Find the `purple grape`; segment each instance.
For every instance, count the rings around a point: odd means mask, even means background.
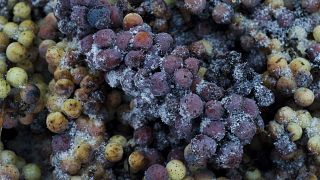
[[[117,45],[119,49],[124,50],[126,50],[128,48],[131,38],[132,40],[132,35],[131,33],[127,31],[124,31],[117,34],[116,42],[116,46]]]
[[[219,141],[223,139],[225,135],[225,127],[223,123],[224,122],[219,121],[203,120],[201,124],[201,130],[200,128],[201,133],[210,137],[216,140],[217,141]]]
[[[199,66],[199,62],[200,63],[198,59],[194,58],[188,58],[184,60],[185,68],[189,69],[194,75],[198,73]]]
[[[189,11],[195,14],[198,14],[202,12],[202,10],[203,12],[206,6],[206,0],[184,0],[185,6]]]
[[[241,110],[243,99],[243,97],[239,95],[235,94],[233,94],[227,97],[222,100],[224,107],[229,113],[235,112]]]
[[[171,49],[173,45],[173,39],[171,35],[167,33],[160,33],[155,36],[155,44],[156,46],[159,50],[161,54],[162,55],[163,55],[169,52]]]
[[[220,120],[224,114],[225,110],[220,102],[215,100],[210,100],[212,101],[208,101],[205,105],[205,113],[206,117],[210,118],[208,119],[216,120]]]
[[[70,5],[71,7],[79,5],[84,6],[88,6],[92,5],[92,0],[70,0]],[[67,0],[63,0],[61,1],[65,1]]]
[[[85,18],[87,14],[88,10],[89,9],[83,6],[74,6],[73,8],[72,6],[71,20],[72,20],[76,23],[78,27],[83,28],[89,28],[89,25],[86,19]]]
[[[121,26],[122,24],[123,17],[123,13],[121,9],[119,7],[115,6],[110,6],[110,10],[111,12],[110,17],[112,25],[112,27],[116,28]]]
[[[172,148],[168,154],[167,159],[167,161],[173,160],[174,159],[182,161],[184,160],[184,153],[182,148]]]
[[[228,141],[230,142],[223,143],[217,154],[216,159],[219,166],[219,167],[224,168],[238,168],[242,160],[243,150],[243,148],[239,141]]]
[[[52,142],[51,144],[53,153],[56,153],[65,151],[69,149],[70,145],[70,138],[69,136],[65,134],[60,134],[62,135],[56,135],[52,137]]]
[[[258,116],[260,112],[258,107],[255,101],[251,99],[247,98],[244,98],[243,100],[242,107],[243,111],[247,114],[249,115],[254,119]]]
[[[229,24],[231,21],[234,14],[234,11],[231,6],[225,3],[219,3],[213,8],[212,15],[213,20],[218,24]]]
[[[183,61],[182,59],[178,57],[173,55],[168,55],[170,56],[166,56],[164,60],[162,65],[165,71],[166,72],[170,74],[174,73],[175,70],[181,68],[182,66]]]
[[[202,83],[198,85],[196,91],[197,89],[197,94],[199,94],[201,98],[202,98],[206,101],[215,100],[221,99],[224,95],[224,89],[218,86],[214,83],[206,82],[202,82]]]
[[[146,170],[145,175],[145,179],[148,180],[165,180],[169,179],[169,176],[167,171],[165,167],[161,165],[157,164],[155,164],[151,166]]]
[[[319,64],[320,62],[320,43],[318,43],[311,45],[306,51],[307,55],[311,61],[316,63]]]
[[[89,35],[80,40],[80,48],[83,53],[89,53],[87,52],[91,51],[92,45],[94,41],[93,35]]]
[[[243,6],[250,9],[256,7],[259,3],[260,5],[260,1],[262,0],[242,0],[241,2]]]
[[[98,62],[99,68],[100,68],[105,71],[108,71],[118,66],[121,62],[121,54],[118,50],[114,49],[106,49],[101,51],[97,54],[97,58],[96,58]]]
[[[295,80],[298,88],[299,87],[306,87],[310,86],[313,80],[313,78],[312,74],[308,71],[298,71],[296,75],[295,76]]]
[[[192,125],[190,121],[186,119],[180,118],[182,117],[177,117],[175,121],[174,127],[171,130],[177,139],[189,139],[191,138],[192,130]]]
[[[144,154],[148,161],[147,167],[148,166],[150,166],[156,164],[162,164],[164,161],[164,159],[159,151],[159,150],[152,148],[143,148],[143,150],[142,150]]]
[[[195,118],[201,115],[203,111],[204,107],[204,104],[200,97],[198,95],[191,93],[189,94],[187,94],[181,98],[180,103],[180,115],[185,116],[192,118]]]
[[[242,119],[242,120],[237,122],[233,128],[233,133],[242,141],[246,142],[246,143],[251,141],[256,132],[256,125],[249,119]]]
[[[189,49],[185,46],[176,46],[175,49],[170,53],[173,55],[179,57],[183,59],[188,58],[190,55]]]
[[[201,134],[196,136],[191,140],[190,145],[192,151],[196,153],[194,154],[199,157],[203,157],[207,159],[212,157],[215,153],[216,151],[217,145],[215,140],[205,135]]]
[[[170,92],[170,88],[166,78],[166,76],[164,72],[156,72],[150,77],[151,81],[151,85],[150,89],[153,95],[158,96],[162,96]]]
[[[125,64],[129,67],[134,68],[138,68],[143,61],[144,59],[144,55],[142,51],[137,51],[131,50],[133,51],[129,51],[125,57]]]
[[[192,74],[188,69],[183,68],[176,70],[174,73],[174,79],[177,86],[182,88],[186,89],[190,88],[191,84],[192,86],[193,76]]]
[[[290,154],[294,152],[297,148],[295,143],[292,141],[291,140],[288,134],[285,134],[275,140],[274,145],[276,150],[281,156],[285,156]]]
[[[145,126],[140,128],[139,128],[134,131],[134,135],[133,136],[136,144],[143,146],[151,144],[153,140],[153,132],[152,128],[148,127],[149,126]]]
[[[111,13],[109,8],[106,6],[97,6],[92,8],[91,8],[87,14],[87,20],[91,26],[97,28],[97,29],[101,29],[108,28],[110,24],[111,21],[110,16]]]
[[[194,175],[194,179],[197,180],[215,180],[216,178],[215,174],[211,171],[206,169],[205,170],[201,170],[197,171]]]
[[[282,10],[281,10],[279,14],[277,14],[276,18],[278,23],[280,27],[290,27],[292,24],[295,18],[293,14],[290,10],[284,9]]]
[[[302,8],[304,8],[307,12],[311,13],[318,12],[320,7],[320,1],[318,0],[301,0],[301,4]]]
[[[99,48],[106,48],[112,45],[113,45],[114,42],[116,37],[115,32],[114,34],[113,30],[109,29],[102,29],[104,30],[100,30],[94,34],[94,42],[97,46]]]

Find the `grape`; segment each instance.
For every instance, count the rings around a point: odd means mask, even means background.
[[[276,15],[276,18],[278,23],[280,27],[290,27],[292,24],[295,18],[293,14],[290,10],[284,9],[280,12],[280,13]]]
[[[148,127],[149,126],[146,126],[139,128],[134,131],[134,135],[133,136],[136,144],[144,146],[145,145],[151,144],[153,140],[153,132],[152,128]]]
[[[56,153],[68,150],[70,146],[70,138],[69,136],[65,134],[60,134],[62,135],[56,135],[52,137],[52,142],[51,144],[53,152]]]
[[[172,132],[173,130],[173,135],[179,139],[189,139],[191,136],[192,130],[192,126],[191,122],[180,117],[177,117],[175,121],[174,128],[171,129]]]
[[[203,101],[201,99],[198,95],[191,93],[189,94],[187,94],[180,99],[180,115],[184,116],[188,116],[192,118],[195,118],[201,115],[203,111],[204,105]]]
[[[80,48],[83,53],[87,53],[91,50],[94,39],[93,40],[93,35],[89,35],[80,40]]]
[[[238,168],[242,160],[243,150],[243,148],[239,141],[228,141],[230,142],[223,143],[217,154],[217,155],[216,159],[220,167],[225,168]]]
[[[94,42],[97,46],[99,48],[105,48],[111,46],[113,44],[116,37],[115,32],[114,34],[113,30],[109,29],[102,29],[104,30],[97,31],[94,35]]]
[[[254,119],[255,118],[259,115],[260,112],[258,106],[257,106],[255,101],[251,99],[248,98],[244,98],[242,106],[243,111],[249,115]]]
[[[183,149],[179,148],[172,148],[168,154],[167,159],[169,161],[175,159],[182,161],[183,161],[184,158],[184,154]]]
[[[179,69],[174,72],[174,79],[177,86],[182,88],[187,89],[191,86],[193,77],[192,73],[187,69],[183,68]]]
[[[170,53],[173,55],[184,59],[189,57],[190,53],[188,48],[185,46],[176,46],[175,49]]]
[[[137,49],[148,49],[152,46],[153,42],[153,40],[151,34],[148,32],[139,32],[134,36],[133,43],[133,47]]]
[[[299,87],[306,87],[310,86],[313,80],[313,78],[312,74],[308,71],[300,70],[300,72],[299,70],[295,76],[295,80],[298,88]]]
[[[245,6],[247,8],[251,8],[255,7],[260,4],[260,1],[262,0],[242,0],[241,2],[243,6]]]
[[[115,49],[107,49],[100,51],[97,55],[97,59],[99,68],[100,68],[105,71],[108,71],[118,66],[121,62],[121,53]]]
[[[87,14],[88,10],[89,9],[83,6],[74,6],[73,8],[72,6],[71,20],[72,20],[76,23],[79,28],[88,28],[89,26],[89,25],[86,19],[85,18]]]
[[[173,39],[171,35],[167,33],[160,33],[155,36],[155,41],[154,39],[157,48],[158,48],[161,54],[162,55],[163,55],[170,51],[173,45]]]
[[[147,167],[148,166],[150,166],[156,164],[161,164],[165,161],[164,160],[160,152],[159,151],[159,150],[152,148],[145,148],[144,147],[143,152],[148,161]]]
[[[197,89],[196,89],[201,98],[202,98],[206,101],[215,100],[221,99],[224,95],[224,89],[218,86],[214,83],[207,82],[203,82],[197,86]]]
[[[125,57],[125,64],[129,67],[134,68],[138,68],[140,65],[142,61],[143,63],[144,57],[144,55],[142,51],[137,51],[131,50],[133,51],[129,51]]]
[[[219,101],[213,100],[209,101],[205,104],[205,113],[206,117],[207,117],[213,120],[217,120],[221,119],[224,114],[225,111],[222,105]]]
[[[194,75],[198,73],[199,66],[199,62],[200,63],[198,59],[194,58],[188,58],[184,60],[185,67],[191,71]]]
[[[127,31],[123,31],[123,32],[118,33],[116,39],[116,45],[117,45],[119,49],[124,50],[126,50],[128,48],[130,40],[131,40],[132,36],[132,34],[131,33]]]
[[[110,9],[106,6],[97,6],[90,9],[87,15],[87,20],[91,26],[97,28],[97,29],[101,29],[108,28],[111,20],[110,17],[110,13],[111,15]]]
[[[169,85],[166,79],[166,76],[164,72],[158,72],[156,73],[155,73],[150,77],[151,81],[151,85],[150,89],[153,94],[153,95],[158,96],[162,96],[168,93],[169,93],[170,89]]]
[[[195,154],[196,156],[201,157],[208,158],[212,157],[215,153],[216,151],[217,145],[215,140],[205,135],[204,135],[201,134],[196,136],[191,140],[190,145],[191,149]]]
[[[297,148],[295,143],[294,142],[290,140],[290,138],[288,134],[284,134],[278,138],[277,139],[274,143],[275,148],[277,152],[279,152],[281,156],[285,156],[290,154],[294,152]]]
[[[223,123],[224,122],[218,121],[213,121],[209,120],[205,121],[203,120],[201,124],[200,130],[202,134],[206,135],[218,141],[222,140],[224,137],[226,132],[225,131],[225,127]]]
[[[241,110],[243,99],[243,97],[239,95],[235,94],[233,94],[229,96],[224,98],[222,101],[224,108],[230,113],[237,112],[237,111]]]
[[[164,60],[162,65],[165,71],[166,72],[170,74],[171,74],[177,69],[181,68],[182,66],[182,62],[183,62],[181,58],[177,57],[178,56],[168,55],[170,56],[166,56]]]
[[[196,172],[194,176],[195,179],[198,180],[212,180],[216,179],[215,175],[212,171],[208,170],[200,170]]]
[[[213,8],[212,15],[213,20],[218,24],[229,24],[231,21],[234,14],[234,12],[231,6],[225,3],[219,3]]]
[[[169,179],[169,176],[167,171],[165,167],[161,165],[157,164],[155,164],[151,166],[146,170],[145,175],[145,179],[148,180],[155,180],[153,179],[161,180],[165,180]]]
[[[110,17],[112,25],[112,27],[115,27],[116,28],[122,25],[123,14],[122,10],[118,7],[114,6],[111,6],[110,9],[111,12]]]
[[[185,7],[190,11],[195,14],[199,14],[200,13],[205,9],[206,5],[206,0],[184,0],[185,4]]]
[[[254,135],[255,135],[256,131],[256,125],[248,119],[243,119],[239,121],[238,121],[236,125],[232,128],[235,128],[232,130],[235,135],[242,141],[246,142],[250,142]]]

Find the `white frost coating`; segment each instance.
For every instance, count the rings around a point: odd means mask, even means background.
[[[106,72],[106,76],[109,86],[113,88],[114,88],[118,86],[119,86],[121,77],[120,77],[119,73],[113,70],[109,71],[107,74]]]
[[[311,119],[311,123],[310,123],[309,127],[306,128],[307,134],[308,137],[310,138],[316,135],[320,135],[320,120],[319,118],[315,118],[315,117]]]
[[[203,118],[200,125],[200,132],[202,133],[204,128],[206,128],[210,123],[212,121],[208,118]]]

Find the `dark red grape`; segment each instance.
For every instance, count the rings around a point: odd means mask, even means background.
[[[113,45],[114,42],[116,37],[115,32],[114,34],[113,30],[109,29],[102,29],[104,30],[100,30],[94,34],[94,42],[97,46],[99,48],[105,48],[110,46]]]
[[[290,27],[292,24],[295,18],[293,14],[290,10],[284,9],[282,10],[281,10],[279,14],[277,14],[276,18],[278,23],[280,27]]]
[[[210,100],[212,101],[208,101],[205,105],[205,113],[206,117],[210,118],[208,119],[216,120],[220,120],[224,114],[225,110],[220,102],[215,100]]]
[[[152,143],[153,139],[153,132],[152,128],[148,127],[149,126],[146,126],[139,128],[134,131],[134,135],[133,136],[136,144],[144,146],[144,145],[148,145],[148,144]]]
[[[204,105],[203,101],[201,99],[198,95],[191,93],[189,94],[187,94],[181,98],[180,103],[180,113],[182,116],[186,116],[191,118],[195,118],[199,116],[203,113]]]
[[[153,42],[153,40],[152,35],[148,32],[139,32],[134,36],[133,43],[133,47],[137,49],[148,49],[152,46]]]
[[[111,12],[110,17],[112,25],[112,27],[115,27],[116,28],[122,25],[123,15],[122,9],[121,11],[120,8],[116,6],[110,6],[110,10]]]
[[[193,80],[193,76],[191,72],[188,69],[183,68],[176,70],[174,73],[174,79],[177,86],[182,88],[186,89],[190,88],[191,85]]]
[[[151,166],[146,170],[145,175],[145,179],[148,180],[165,180],[169,179],[169,176],[167,171],[165,167],[161,165],[157,164],[155,164]]]
[[[103,50],[98,53],[96,58],[98,63],[99,68],[100,68],[105,71],[111,70],[112,69],[118,66],[121,62],[121,54],[118,50],[114,49],[105,49],[107,50]]]
[[[108,28],[110,24],[111,21],[110,16],[111,13],[109,8],[106,6],[97,6],[90,9],[87,15],[87,20],[91,26],[97,28],[97,29],[101,29]]]
[[[224,137],[226,132],[225,131],[225,127],[223,123],[224,122],[218,121],[214,121],[207,119],[209,120],[204,120],[202,121],[200,129],[201,133],[206,135],[218,141],[222,140]]]
[[[148,160],[148,162],[147,166],[150,166],[156,164],[160,164],[164,162],[164,159],[158,149],[150,148],[143,148],[143,153]]]
[[[318,43],[311,45],[306,51],[307,55],[311,61],[316,63],[319,64],[320,62],[320,43]]]
[[[175,70],[180,68],[182,67],[183,61],[182,59],[178,57],[173,55],[169,55],[168,57],[167,55],[163,61],[163,64],[162,65],[164,69],[167,73],[172,74]]]
[[[126,50],[128,48],[130,41],[132,38],[133,37],[131,33],[127,31],[124,31],[117,34],[116,42],[116,46],[117,45],[119,49],[124,50]]]
[[[151,79],[151,85],[150,89],[153,94],[153,95],[158,96],[162,96],[170,92],[170,88],[166,78],[166,76],[164,72],[157,72],[152,75],[150,79]]]

